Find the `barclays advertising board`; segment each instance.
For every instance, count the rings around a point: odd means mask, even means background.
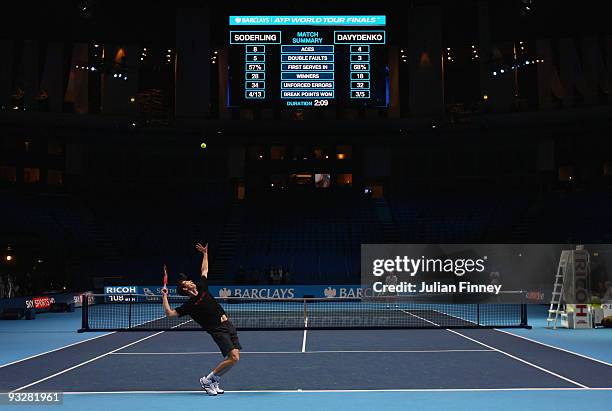
[[[362,288],[358,285],[327,285],[263,286],[256,285],[250,286],[227,286],[210,286],[209,289],[213,296],[220,298],[236,297],[245,298],[266,299],[271,298],[275,299],[313,297],[314,298],[358,298],[362,297]],[[108,286],[104,288],[105,296],[108,301],[135,301],[137,295],[146,298],[147,296],[154,298],[161,295],[161,286],[144,286],[130,285],[128,286]],[[177,295],[176,286],[168,286],[169,296]]]

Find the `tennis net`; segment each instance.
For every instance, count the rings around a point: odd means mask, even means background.
[[[349,298],[311,298],[261,299],[228,297],[217,299],[236,328],[242,330],[339,329],[430,328],[494,328],[528,327],[525,304],[498,304],[464,303],[448,304],[415,302],[409,299],[396,298],[392,301],[385,299],[378,301]],[[122,301],[109,301],[108,296],[94,295],[90,301],[83,304],[81,331],[116,331],[201,330],[201,326],[189,317],[165,317],[160,297],[147,295],[124,296]],[[169,296],[169,304],[174,308],[186,301],[185,297]]]

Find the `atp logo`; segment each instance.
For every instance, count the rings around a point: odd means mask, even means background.
[[[335,288],[332,288],[331,286],[324,289],[324,294],[326,298],[332,298],[336,296],[337,292]]]
[[[223,288],[219,290],[219,297],[224,298],[230,297],[232,293],[230,289],[226,288]]]

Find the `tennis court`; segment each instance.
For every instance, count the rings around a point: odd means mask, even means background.
[[[311,404],[312,398],[322,395],[329,405],[354,401],[367,408],[382,400],[391,409],[395,401],[413,400],[437,393],[455,396],[477,396],[483,393],[498,395],[518,394],[518,398],[533,392],[546,393],[541,399],[553,392],[578,398],[586,393],[593,396],[610,395],[612,388],[612,366],[607,362],[561,349],[514,334],[512,330],[485,328],[387,329],[355,329],[331,330],[307,329],[240,331],[242,349],[240,364],[223,380],[227,407],[242,408],[263,402],[268,405],[279,401],[287,407],[298,395],[302,407]],[[178,332],[170,330],[117,332],[99,334],[73,345],[2,366],[0,370],[0,388],[2,392],[43,392],[56,391],[66,393],[65,404],[101,406],[121,398],[155,407],[174,395],[178,399],[204,405],[211,401],[201,390],[197,379],[221,358],[218,349],[205,332]]]

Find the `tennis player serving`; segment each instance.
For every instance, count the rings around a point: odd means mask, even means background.
[[[177,283],[177,294],[190,297],[188,301],[173,310],[168,303],[168,291],[165,285],[162,291],[162,301],[164,310],[167,316],[171,317],[188,315],[210,334],[225,358],[211,372],[200,379],[200,384],[207,394],[212,396],[225,393],[219,384],[221,376],[228,372],[238,361],[241,347],[236,330],[221,306],[209,292],[207,276],[208,272],[208,246],[197,243],[196,248],[203,256],[201,267],[201,279],[199,287],[184,274],[180,273]],[[167,271],[164,265],[164,275],[167,276]]]

